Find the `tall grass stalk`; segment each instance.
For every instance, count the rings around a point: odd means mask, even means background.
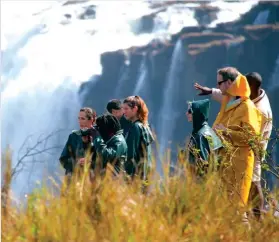
[[[9,206],[11,175],[11,161],[9,153],[5,158],[6,166],[5,177],[2,192],[2,211],[2,228],[1,233],[2,241],[69,241],[161,241],[278,241],[279,235],[279,220],[273,217],[271,212],[265,215],[265,219],[261,223],[250,219],[251,229],[249,230],[241,221],[242,217],[236,212],[237,208],[229,202],[220,188],[220,180],[216,172],[211,172],[204,181],[193,180],[189,174],[187,167],[181,167],[180,176],[167,177],[163,181],[156,172],[152,175],[153,179],[149,183],[150,187],[149,194],[143,194],[140,189],[142,183],[137,179],[131,184],[121,177],[117,178],[113,177],[109,168],[104,178],[97,174],[90,182],[87,166],[73,176],[69,186],[65,181],[62,186],[54,184],[60,191],[60,196],[45,186],[29,194],[27,198],[27,205],[19,209]],[[163,170],[167,173],[169,169],[166,164]]]

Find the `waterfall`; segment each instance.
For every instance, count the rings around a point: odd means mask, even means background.
[[[144,55],[140,64],[139,70],[139,74],[137,79],[135,88],[133,92],[133,95],[137,95],[141,96],[145,94],[148,90],[147,91],[148,74],[148,70],[146,65],[146,61],[147,55]]]
[[[270,10],[264,10],[266,11],[261,11],[256,18],[253,23],[253,25],[263,25],[268,23],[269,11]]]
[[[279,84],[278,80],[279,78],[279,56],[278,54],[276,61],[274,70],[272,74],[271,79],[269,83],[268,91],[271,91],[277,88],[279,88]]]
[[[272,136],[274,137],[275,135],[275,129],[278,129],[279,117],[278,113],[278,109],[275,104],[278,100],[279,85],[278,81],[279,77],[279,56],[278,54],[275,64],[270,80],[268,80],[267,93],[268,94],[271,105],[273,104],[273,110],[272,108],[273,116],[273,123],[274,127]],[[279,162],[279,141],[277,140],[272,142],[270,142],[269,146],[274,146],[273,150],[272,159],[275,163],[278,168]],[[269,174],[267,177],[268,177],[268,183],[269,188],[273,188],[278,187],[279,183],[278,179],[276,177]]]
[[[27,62],[23,58],[18,55],[19,50],[25,46],[29,40],[31,40],[33,36],[39,35],[44,28],[44,26],[42,25],[37,25],[32,28],[21,36],[15,44],[11,46],[7,44],[3,47],[6,48],[2,51],[2,59],[1,57],[2,63],[2,88],[5,88],[8,80],[17,78],[19,74],[20,70],[26,63]],[[18,65],[18,68],[13,68],[14,65]]]
[[[161,111],[157,123],[159,139],[160,151],[160,155],[162,155],[167,147],[169,142],[171,141],[173,135],[173,131],[175,127],[175,120],[179,114],[183,110],[177,110],[176,105],[178,97],[178,93],[180,86],[181,81],[183,77],[181,73],[185,67],[185,57],[184,48],[181,40],[179,39],[176,43],[171,59],[171,63],[167,79],[166,86],[164,87],[164,91]]]
[[[77,116],[80,106],[78,92],[80,84],[95,75],[99,75],[103,72],[100,63],[100,55],[107,51],[113,51],[121,49],[127,49],[132,46],[142,46],[147,44],[159,34],[168,33],[167,24],[165,29],[157,28],[155,33],[134,35],[130,22],[154,11],[148,8],[148,4],[144,2],[120,2],[91,1],[65,6],[59,1],[48,2],[46,7],[46,2],[36,4],[26,1],[21,4],[17,1],[4,1],[1,5],[1,43],[2,69],[1,78],[2,82],[1,95],[2,106],[1,110],[2,118],[1,122],[2,136],[1,148],[3,152],[9,144],[13,152],[13,168],[22,156],[38,143],[32,154],[24,159],[25,166],[11,186],[13,191],[18,197],[31,191],[38,179],[40,181],[49,174],[45,171],[51,167],[52,172],[60,172],[58,158],[69,134],[72,130],[77,128]],[[78,18],[92,2],[96,7],[96,18],[83,20]],[[127,73],[127,68],[124,68],[120,78],[124,83]],[[65,24],[64,20],[66,15],[71,16]],[[45,140],[45,136],[53,133],[52,137]],[[118,11],[114,10],[113,6],[117,7]]]
[[[2,118],[1,123],[2,137],[1,148],[3,152],[9,144],[13,152],[13,168],[21,158],[25,166],[18,166],[20,172],[13,182],[12,189],[16,196],[20,197],[33,189],[36,185],[36,181],[42,182],[49,174],[60,173],[58,158],[69,134],[72,130],[77,128],[77,117],[80,106],[78,94],[80,83],[87,80],[93,75],[101,74],[100,57],[101,53],[130,45],[137,45],[130,34],[130,38],[127,42],[123,41],[121,43],[109,42],[110,37],[107,29],[99,30],[99,34],[93,35],[87,29],[95,27],[87,25],[91,21],[94,25],[94,20],[82,21],[75,18],[71,24],[60,24],[60,18],[65,12],[56,8],[51,14],[51,21],[42,13],[38,16],[29,15],[21,17],[20,22],[24,22],[28,17],[28,24],[20,26],[25,30],[18,34],[18,28],[12,33],[11,18],[1,19],[4,24],[1,28],[1,41],[6,40],[6,46],[0,50],[3,57],[1,78],[3,83],[1,91],[1,114]],[[152,35],[135,39],[140,45],[147,43],[152,39]],[[124,36],[129,37],[130,29],[124,29]],[[122,22],[118,30],[119,32],[123,27]],[[63,7],[63,10],[67,9],[74,16],[70,9]],[[100,12],[104,11],[104,8],[100,7]],[[50,133],[52,137],[46,138]],[[6,2],[3,3],[4,9]]]
[[[114,97],[118,99],[119,98],[121,97],[122,98],[121,94],[123,90],[125,87],[125,83],[128,79],[129,71],[129,64],[124,63],[120,71],[120,77],[118,78],[117,85],[115,91]]]
[[[78,91],[81,84],[93,76],[102,74],[102,67],[100,63],[100,55],[105,52],[129,48],[133,46],[144,46],[153,39],[179,31],[186,26],[196,26],[197,22],[194,17],[194,11],[185,6],[182,8],[171,6],[169,11],[160,13],[155,17],[153,33],[135,35],[132,29],[131,22],[140,20],[142,16],[149,15],[157,11],[157,9],[150,9],[148,2],[132,1],[90,1],[77,3],[63,6],[64,1],[23,1],[1,1],[1,64],[2,68],[1,77],[1,121],[2,137],[1,148],[3,152],[9,144],[13,152],[13,168],[22,156],[38,143],[32,156],[25,157],[23,170],[12,184],[13,192],[18,196],[32,190],[37,180],[42,181],[48,174],[45,170],[51,169],[52,173],[59,171],[59,165],[58,158],[69,133],[77,128],[77,114],[81,105],[79,100]],[[163,106],[158,124],[160,128],[161,141],[171,139],[173,127],[173,120],[177,115],[175,109],[176,91],[179,87],[179,80],[178,71],[182,66],[183,59],[182,52],[182,44],[177,42],[173,57],[165,93]],[[134,92],[145,92],[147,77],[146,63],[142,62],[140,73]],[[128,65],[123,68],[119,78],[120,87],[116,92],[116,99],[121,94],[129,69]],[[96,7],[96,16],[82,19],[80,18],[92,4]],[[44,138],[49,134],[53,134],[48,140]],[[43,149],[45,153],[40,153]],[[26,183],[30,183],[29,188]]]

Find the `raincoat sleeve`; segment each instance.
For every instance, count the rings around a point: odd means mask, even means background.
[[[96,152],[102,156],[104,164],[103,162],[104,167],[105,166],[107,162],[113,160],[117,158],[117,150],[112,148],[113,147],[107,147],[107,146],[103,140],[99,135],[98,137],[96,137],[94,141],[94,145]]]
[[[221,103],[222,101],[222,97],[223,97],[222,93],[220,89],[212,88],[212,96],[211,96],[213,100],[217,101]]]
[[[72,171],[72,161],[73,157],[71,153],[72,145],[71,147],[72,139],[72,135],[70,134],[66,143],[60,156],[59,160],[61,164],[66,171]]]
[[[232,123],[226,128],[228,128],[225,135],[226,136],[230,138],[231,142],[234,146],[248,146],[253,137],[256,137],[257,133],[258,135],[260,131],[260,125],[262,118],[261,114],[260,114],[254,106],[250,105],[247,105],[249,104],[245,102],[235,111],[234,115],[236,116],[234,120],[237,120],[237,123]]]
[[[134,124],[129,131],[128,135],[126,140],[128,148],[128,155],[127,153],[128,160],[134,159],[138,158],[137,157],[138,150],[140,146],[140,142],[141,134],[140,127],[136,124]]]

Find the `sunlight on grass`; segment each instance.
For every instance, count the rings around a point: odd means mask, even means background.
[[[228,202],[221,188],[217,173],[210,173],[206,180],[197,182],[191,179],[186,168],[182,168],[180,173],[184,175],[170,177],[166,176],[164,180],[160,179],[159,175],[154,173],[150,182],[150,188],[148,194],[143,194],[140,189],[142,183],[138,180],[129,185],[122,177],[112,178],[109,168],[104,178],[96,176],[93,182],[90,182],[87,167],[74,177],[68,188],[65,181],[61,187],[53,182],[54,189],[43,187],[28,195],[26,206],[19,209],[10,206],[8,199],[9,195],[10,173],[11,167],[7,164],[5,173],[4,184],[5,189],[2,188],[2,241],[127,241],[268,241],[278,241],[279,235],[279,220],[273,217],[271,212],[266,215],[263,222],[257,222],[250,218],[251,231],[241,222],[241,217],[234,206]],[[9,153],[4,162],[11,164]],[[168,165],[164,165],[164,173],[168,173]],[[3,194],[7,196],[3,205]],[[55,190],[61,191],[59,197]]]

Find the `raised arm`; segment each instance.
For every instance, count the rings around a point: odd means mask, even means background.
[[[201,86],[200,84],[196,83],[195,82],[194,86],[196,90],[201,91],[197,94],[200,96],[209,95],[211,95],[213,100],[220,102],[222,101],[222,93],[220,89],[205,87],[207,86]]]

